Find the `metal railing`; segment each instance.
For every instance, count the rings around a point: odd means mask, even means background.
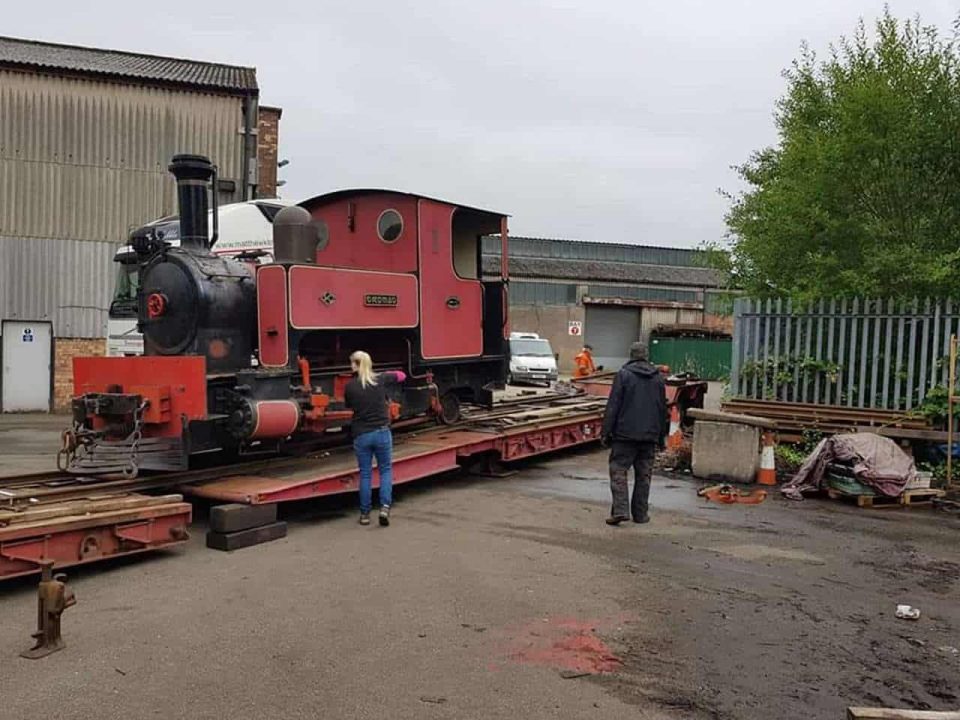
[[[822,300],[800,304],[787,300],[758,300],[742,298],[735,301],[730,390],[733,397],[888,410],[910,410],[941,396],[946,405],[951,335],[960,333],[960,304],[948,299],[900,301],[858,298]]]

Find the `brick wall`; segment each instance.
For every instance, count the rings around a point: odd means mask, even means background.
[[[54,412],[67,412],[70,408],[70,402],[73,395],[73,358],[85,356],[104,356],[106,352],[106,339],[55,338],[54,343]]]
[[[259,109],[258,128],[258,167],[259,171],[258,186],[258,196],[265,198],[277,197],[277,175],[279,122],[282,112],[280,108],[260,105]]]

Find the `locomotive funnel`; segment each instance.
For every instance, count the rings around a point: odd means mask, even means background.
[[[180,234],[181,246],[202,249],[209,249],[210,243],[208,227],[208,189],[211,179],[215,173],[215,168],[207,157],[199,155],[181,154],[174,156],[168,170],[176,177],[180,223]]]

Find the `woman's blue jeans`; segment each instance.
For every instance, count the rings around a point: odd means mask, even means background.
[[[388,427],[377,430],[363,433],[354,438],[353,443],[359,467],[360,480],[359,485],[360,509],[362,513],[370,513],[372,506],[372,491],[373,457],[376,456],[380,478],[379,493],[381,507],[392,505],[392,435]]]

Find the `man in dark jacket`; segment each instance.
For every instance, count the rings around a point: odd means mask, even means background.
[[[657,449],[664,447],[669,425],[667,412],[664,381],[657,367],[650,364],[647,345],[637,342],[630,346],[630,361],[621,368],[615,378],[605,411],[602,434],[603,445],[610,447],[609,469],[613,501],[611,515],[606,521],[609,525],[618,525],[631,517],[635,523],[649,523],[648,502],[653,465]],[[628,473],[632,466],[636,475],[632,501],[629,503]]]

